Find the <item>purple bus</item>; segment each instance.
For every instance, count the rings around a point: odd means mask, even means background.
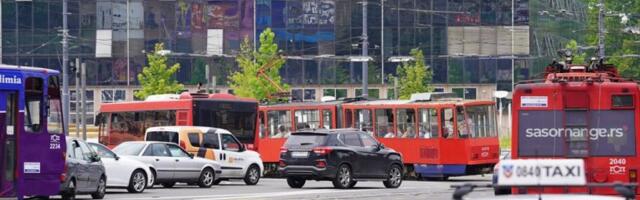
[[[62,124],[62,111],[59,78],[59,71],[40,68],[0,65],[0,197],[16,197],[21,199],[26,196],[47,196],[59,194],[61,182],[64,178],[65,168],[65,155],[66,149],[65,136]]]

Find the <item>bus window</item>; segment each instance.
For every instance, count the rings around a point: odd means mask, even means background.
[[[15,133],[17,114],[17,102],[16,93],[9,93],[8,95],[7,93],[6,104],[6,111],[5,122],[7,135],[14,135]]]
[[[393,110],[391,109],[377,109],[376,111],[375,109],[376,119],[376,129],[375,129],[377,137],[392,138],[397,137],[394,128],[394,121]]]
[[[449,108],[447,108],[440,111],[442,112],[441,116],[441,120],[443,123],[441,124],[441,128],[443,133],[443,137],[446,138],[453,138],[454,133],[453,126],[454,121],[453,114],[453,109]]]
[[[438,122],[437,113],[435,109],[420,109],[419,120],[420,125],[419,136],[421,138],[427,138],[425,139],[433,138],[437,138],[439,133],[438,130]]]
[[[397,109],[398,133],[398,137],[403,138],[415,138],[416,136],[416,129],[415,110],[413,109]]]
[[[370,110],[366,109],[357,109],[359,110],[355,110],[355,117],[354,128],[360,129],[361,130],[366,131],[370,134],[374,134],[373,133],[372,114]]]
[[[458,137],[462,138],[466,138],[469,137],[469,128],[468,124],[470,124],[464,119],[466,118],[465,115],[464,108],[460,106],[456,107],[456,114],[457,118],[456,119],[457,123]]]
[[[319,128],[320,124],[319,111],[317,110],[299,110],[295,111],[295,124],[296,130],[307,129],[311,128],[316,129],[314,128]]]
[[[4,180],[0,180],[9,182],[14,181],[15,177],[16,157],[16,140],[6,138],[4,141],[4,149],[2,149],[2,158],[4,173]],[[17,102],[16,93],[6,93],[6,108],[5,123],[4,123],[7,135],[14,135],[16,131],[15,132],[17,117]]]
[[[286,110],[287,111],[268,111],[267,116],[268,116],[269,132],[271,133],[270,138],[284,138],[289,136],[290,135],[291,127],[291,118],[290,111]]]
[[[26,79],[25,101],[24,128],[26,132],[31,133],[39,133],[41,129],[41,118],[42,114],[41,112],[42,108],[43,88],[43,79],[31,77]]]
[[[47,108],[48,108],[47,121],[47,129],[48,133],[59,134],[63,133],[62,129],[62,113],[60,95],[60,91],[59,82],[57,76],[50,76],[49,79],[47,102],[48,103]]]
[[[322,110],[322,118],[323,128],[326,129],[331,129],[333,125],[332,126],[333,122],[332,113],[330,110]]]

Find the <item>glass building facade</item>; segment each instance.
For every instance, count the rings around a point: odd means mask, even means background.
[[[78,58],[88,65],[87,83],[93,87],[120,85],[137,86],[136,75],[146,63],[145,52],[152,50],[155,43],[162,42],[171,52],[171,62],[181,63],[181,68],[176,77],[182,83],[195,84],[202,79],[204,68],[209,65],[219,87],[226,85],[226,77],[238,68],[233,58],[218,55],[233,55],[238,52],[242,39],[246,37],[253,41],[265,28],[272,28],[276,35],[277,42],[284,54],[290,57],[281,71],[284,81],[292,85],[299,99],[319,99],[322,95],[352,96],[362,91],[347,92],[346,88],[358,87],[363,77],[362,63],[346,61],[343,57],[362,54],[363,6],[367,13],[368,54],[374,59],[369,63],[368,80],[375,93],[394,94],[386,87],[394,82],[389,79],[389,75],[394,75],[400,63],[390,62],[389,57],[408,56],[412,48],[420,48],[425,56],[425,61],[434,72],[433,82],[437,85],[487,85],[499,90],[511,90],[513,81],[530,78],[541,70],[555,52],[568,39],[580,34],[569,34],[553,25],[570,24],[574,28],[579,28],[585,8],[578,0],[514,0],[515,4],[502,0],[367,0],[366,7],[362,0],[69,0],[70,60]],[[59,69],[62,64],[61,54],[62,4],[60,0],[38,0],[26,1],[2,0],[2,62],[6,64],[31,65]],[[563,21],[553,22],[556,17],[539,14],[543,11],[565,9],[578,14],[573,17],[560,17]],[[481,92],[462,87],[451,91],[474,97]]]

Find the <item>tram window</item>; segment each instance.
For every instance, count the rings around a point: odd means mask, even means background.
[[[366,109],[359,109],[355,111],[355,122],[354,127],[358,129],[366,131],[370,134],[373,134],[372,116],[372,112],[370,110]]]
[[[486,106],[471,106],[466,108],[467,116],[468,117],[466,126],[467,125],[471,135],[471,137],[477,138],[478,137],[491,137],[495,135],[495,120],[493,119],[495,115],[493,112],[493,106],[484,105]]]
[[[453,126],[454,121],[453,114],[453,109],[449,108],[447,108],[442,111],[444,113],[442,114],[441,115],[441,121],[443,122],[441,128],[443,133],[443,137],[446,138],[453,138],[454,133]]]
[[[270,138],[285,138],[289,136],[290,135],[291,127],[291,116],[290,111],[268,111],[268,117],[269,123],[268,121],[269,126]]]
[[[415,110],[413,109],[397,109],[398,133],[398,137],[403,138],[415,138],[416,136],[416,129]]]
[[[353,128],[354,127],[353,118],[353,110],[347,109],[344,113],[345,127]]]
[[[59,82],[57,76],[49,76],[48,95],[48,102],[47,109],[48,107],[47,122],[47,130],[49,133],[60,134],[62,133],[62,113],[60,95],[60,91]]]
[[[632,108],[634,107],[633,103],[633,99],[632,95],[613,95],[612,98],[612,107],[617,108]]]
[[[258,129],[259,127],[259,136],[260,138],[264,138],[267,134],[268,136],[268,131],[269,130],[265,129],[265,115],[264,111],[260,111],[259,114],[258,122],[259,124]]]
[[[295,116],[296,130],[307,129],[313,128],[311,129],[319,128],[320,124],[319,111],[317,110],[298,110],[294,112]]]
[[[437,113],[435,109],[420,109],[419,120],[419,137],[428,139],[431,138],[437,138],[438,136],[438,122]]]
[[[35,78],[31,77],[26,79],[25,101],[25,112],[24,127],[26,132],[31,133],[39,133],[41,129],[42,104],[43,92],[43,80],[40,78]]]
[[[458,136],[461,138],[466,138],[470,136],[469,131],[469,123],[466,119],[464,108],[460,106],[459,106],[457,107],[456,108],[456,112],[457,120],[456,118],[457,124]]]
[[[332,127],[333,122],[332,113],[330,110],[322,110],[323,124],[323,128],[326,129],[331,129]]]
[[[395,133],[394,126],[394,121],[393,110],[391,109],[379,109],[375,111],[376,115],[376,135],[379,137],[390,138],[394,138],[398,135]]]

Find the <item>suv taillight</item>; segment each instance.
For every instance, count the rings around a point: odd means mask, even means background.
[[[637,170],[633,169],[629,170],[629,178],[631,183],[633,183],[637,182],[638,179],[637,174]]]
[[[315,147],[314,149],[313,147],[313,152],[318,155],[320,156],[324,156],[330,154],[330,152],[333,150],[329,147]]]
[[[287,153],[288,152],[288,148],[283,146],[283,147],[280,148],[280,153]]]

